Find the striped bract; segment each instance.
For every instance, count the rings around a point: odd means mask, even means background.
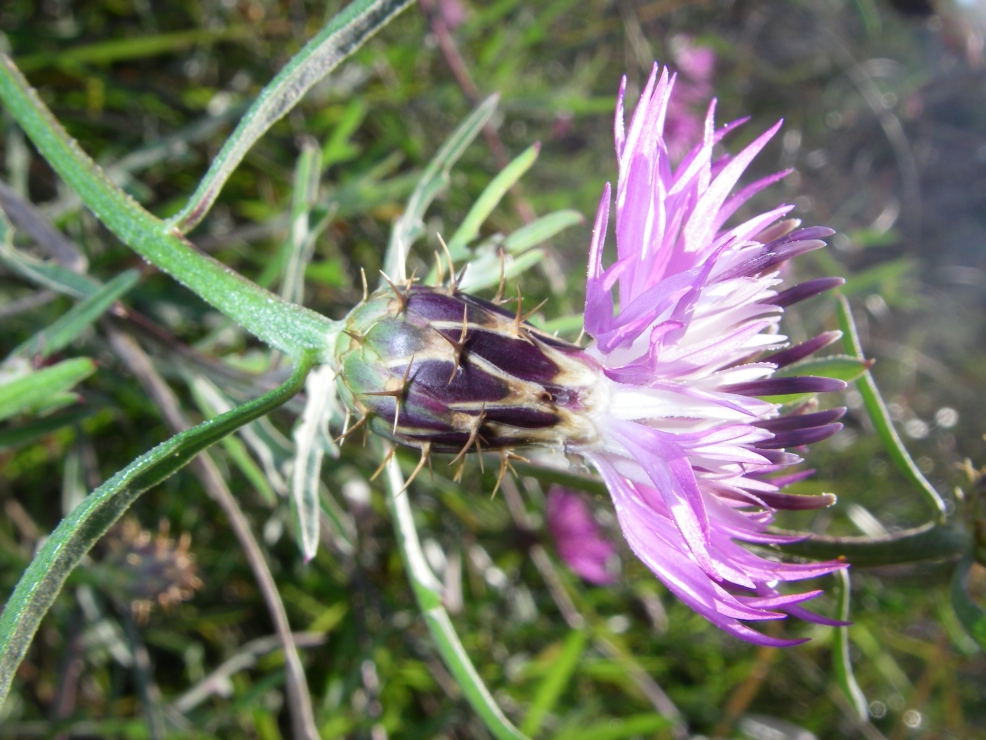
[[[566,441],[591,438],[595,431],[581,412],[584,398],[598,379],[598,367],[577,348],[540,331],[495,304],[447,289],[416,286],[402,289],[383,288],[350,312],[335,351],[340,366],[339,387],[345,406],[360,417],[367,415],[371,430],[404,445],[457,454],[465,448],[500,449],[533,444],[564,446]]]

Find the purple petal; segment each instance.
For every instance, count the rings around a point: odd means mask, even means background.
[[[839,407],[819,412],[799,414],[789,414],[777,418],[754,422],[752,425],[775,433],[825,425],[837,421],[843,417],[847,411],[846,407]]]
[[[757,495],[766,505],[779,510],[810,510],[828,507],[835,504],[837,499],[835,495],[827,493],[818,495],[800,495],[776,492],[774,493],[764,492]]]
[[[787,366],[804,359],[841,338],[842,331],[829,331],[821,334],[805,342],[790,348],[765,357],[764,361],[774,364],[778,368]]]
[[[845,279],[838,277],[828,277],[810,280],[788,289],[763,302],[783,307],[787,307],[845,284]]]
[[[821,426],[775,433],[773,439],[758,442],[756,446],[760,449],[785,449],[791,447],[798,447],[819,442],[831,437],[844,427],[840,422]]]
[[[848,384],[844,381],[830,378],[809,376],[774,378],[730,385],[720,388],[723,392],[754,396],[791,395],[796,394],[839,391],[845,389]]]

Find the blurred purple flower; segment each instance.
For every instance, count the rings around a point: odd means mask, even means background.
[[[463,0],[438,0],[438,4],[440,15],[446,26],[450,31],[454,31],[465,21],[467,13]]]
[[[583,352],[600,366],[600,381],[584,403],[595,432],[566,446],[582,455],[600,472],[611,494],[622,530],[633,552],[686,604],[732,635],[764,645],[794,644],[753,630],[739,620],[770,620],[793,614],[817,622],[830,623],[799,606],[821,592],[781,595],[777,584],[825,575],[846,566],[838,562],[793,564],[766,559],[737,544],[736,540],[766,546],[793,540],[765,531],[777,509],[805,509],[830,505],[835,497],[787,495],[770,476],[802,460],[787,450],[826,438],[838,431],[842,409],[778,416],[779,406],[757,397],[843,389],[843,381],[811,377],[771,377],[775,370],[801,360],[840,336],[831,331],[792,348],[777,330],[784,307],[842,283],[839,279],[814,279],[778,293],[780,265],[800,254],[826,245],[820,240],[834,232],[821,226],[797,230],[798,220],[778,221],[793,208],[785,204],[728,229],[723,225],[746,200],[788,173],[776,173],[731,193],[747,166],[778,130],[780,122],[735,155],[713,159],[713,147],[741,121],[715,131],[712,100],[700,140],[673,169],[664,132],[675,80],[656,65],[626,130],[623,109],[625,78],[618,99],[614,132],[619,171],[616,193],[616,262],[604,270],[602,262],[612,192],[607,183],[596,219],[589,260],[585,328],[593,340]]]
[[[547,526],[554,540],[559,556],[572,571],[587,581],[599,585],[612,584],[616,579],[614,572],[608,567],[613,561],[616,551],[614,544],[604,537],[587,504],[579,494],[559,486],[551,486],[546,507]]]
[[[695,45],[693,37],[682,34],[672,38],[670,45],[673,63],[680,73],[675,86],[675,96],[669,100],[663,135],[671,158],[675,162],[679,161],[702,136],[703,122],[699,111],[712,96],[712,79],[716,58],[714,51],[710,48]]]

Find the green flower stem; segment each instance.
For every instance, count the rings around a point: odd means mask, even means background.
[[[60,125],[7,55],[0,55],[0,99],[54,169],[107,227],[121,240],[153,264],[169,274],[263,341],[294,357],[313,350],[321,361],[328,360],[329,337],[336,333],[336,323],[316,313],[286,302],[258,286],[214,259],[200,253],[176,231],[169,228],[114,185]]]
[[[493,735],[499,740],[527,740],[526,736],[516,729],[498,706],[470,660],[442,603],[441,593],[442,585],[429,567],[422,551],[404,481],[396,455],[391,455],[386,470],[388,493],[387,502],[401,555],[420,609],[443,660],[471,705]],[[385,452],[389,454],[392,448],[386,447]]]
[[[856,381],[857,388],[862,396],[867,411],[890,456],[905,475],[921,492],[935,510],[937,520],[941,523],[946,522],[946,511],[945,502],[931,484],[920,471],[908,452],[892,423],[888,410],[881,396],[870,371],[866,369]],[[837,304],[838,321],[843,332],[843,339],[847,352],[861,360],[865,359],[848,300],[840,294]]]
[[[286,402],[302,388],[306,377],[314,362],[314,357],[309,354],[302,356],[289,380],[275,390],[222,415],[174,436],[136,460],[86,497],[58,526],[42,547],[21,578],[0,616],[0,704],[5,699],[17,670],[42,619],[56,598],[69,575],[96,542],[143,492],[162,481],[192,460],[197,454],[247,423],[265,415]]]

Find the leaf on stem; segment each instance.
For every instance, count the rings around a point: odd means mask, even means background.
[[[354,0],[338,14],[294,56],[275,78],[262,91],[216,157],[186,206],[168,224],[181,233],[187,233],[198,224],[211,207],[224,184],[254,143],[295,106],[302,96],[363,44],[409,4],[411,0]]]
[[[323,360],[328,358],[331,339],[337,330],[336,323],[316,313],[284,301],[215,260],[197,251],[180,235],[147,211],[117,187],[66,132],[9,58],[0,53],[0,100],[62,179],[76,192],[99,219],[120,239],[153,264],[171,275],[246,329],[273,347],[295,357],[315,350]],[[10,252],[9,241],[3,250]]]
[[[6,697],[16,672],[42,619],[58,595],[66,579],[95,543],[126,510],[141,493],[164,480],[189,462],[199,453],[243,425],[270,412],[290,399],[301,387],[313,363],[312,355],[304,355],[288,382],[276,389],[227,413],[174,436],[136,460],[86,497],[58,526],[41,548],[21,578],[0,616],[0,703]]]
[[[944,523],[946,516],[946,507],[943,499],[921,472],[911,457],[894,427],[887,408],[881,396],[870,371],[866,369],[855,382],[868,413],[888,453],[903,473],[921,492],[935,510],[937,520]],[[861,360],[865,359],[848,300],[839,294],[837,304],[838,321],[843,332],[843,342],[848,354]]]

